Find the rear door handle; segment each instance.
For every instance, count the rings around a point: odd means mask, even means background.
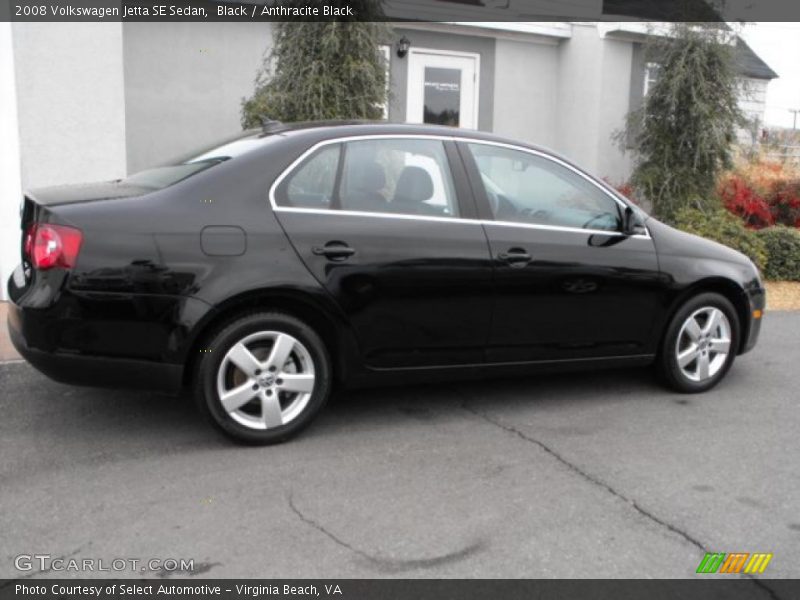
[[[331,260],[339,261],[345,260],[357,252],[354,249],[348,246],[343,242],[334,241],[332,242],[328,242],[324,247],[312,247],[312,254],[319,256],[324,256]]]
[[[501,261],[507,263],[513,267],[523,267],[532,260],[532,256],[529,254],[522,248],[514,247],[516,248],[511,248],[506,252],[502,252],[497,255],[497,258]]]

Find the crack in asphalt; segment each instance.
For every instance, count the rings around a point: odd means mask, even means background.
[[[397,573],[417,569],[426,569],[458,561],[466,558],[485,549],[487,544],[484,540],[480,540],[457,551],[430,558],[405,560],[401,559],[394,559],[368,553],[343,540],[329,530],[320,523],[304,514],[295,504],[293,495],[289,493],[287,497],[288,505],[295,515],[305,524],[325,535],[336,544],[359,556],[380,571],[387,573]]]
[[[573,472],[593,485],[601,488],[630,506],[640,514],[649,520],[677,535],[705,553],[711,552],[705,545],[687,532],[657,516],[612,486],[566,459],[562,455],[546,444],[515,428],[499,421],[486,414],[470,406],[465,398],[460,404],[463,409],[484,421],[528,443],[533,444]],[[779,595],[758,578],[750,574],[743,574],[747,578],[768,595],[773,600],[780,600]]]
[[[686,532],[654,515],[626,496],[608,484],[572,463],[547,445],[515,428],[502,423],[462,402],[462,408],[485,421],[503,430],[537,446],[572,471],[591,483],[604,489],[614,496],[628,504],[643,516],[668,529],[703,551],[707,551],[703,544]]]

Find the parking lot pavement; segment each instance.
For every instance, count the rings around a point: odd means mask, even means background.
[[[0,577],[19,577],[12,561],[16,555],[38,553],[77,558],[188,558],[202,577],[691,577],[705,552],[773,552],[765,577],[800,577],[800,419],[798,385],[800,313],[774,313],[766,318],[761,342],[753,353],[739,358],[724,383],[706,395],[681,396],[660,389],[647,369],[357,392],[336,399],[305,435],[285,445],[263,448],[241,448],[216,435],[196,414],[190,401],[155,394],[74,388],[51,382],[24,363],[0,365],[0,532]]]

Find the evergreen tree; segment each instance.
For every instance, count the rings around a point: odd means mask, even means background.
[[[382,119],[382,107],[387,101],[385,60],[378,47],[389,38],[387,26],[375,20],[382,16],[378,0],[359,0],[344,2],[305,0],[300,5],[350,5],[356,12],[356,20],[318,21],[280,21],[275,24],[273,46],[257,75],[254,95],[242,101],[242,124],[245,128],[259,125],[264,118],[286,121],[296,121],[338,119]]]
[[[670,222],[681,208],[690,207],[705,211],[715,208],[718,202],[714,194],[715,183],[721,170],[729,167],[732,159],[731,150],[736,137],[736,127],[744,121],[738,105],[738,85],[729,30],[722,28],[717,24],[702,25],[687,23],[674,24],[671,36],[656,39],[647,50],[648,60],[659,64],[660,75],[648,92],[642,109],[628,116],[627,130],[634,140],[635,166],[631,182],[651,202],[656,216]]]

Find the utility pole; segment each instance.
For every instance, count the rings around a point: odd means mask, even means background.
[[[793,130],[797,130],[797,116],[799,112],[800,114],[800,109],[789,109],[789,112],[793,113]]]

